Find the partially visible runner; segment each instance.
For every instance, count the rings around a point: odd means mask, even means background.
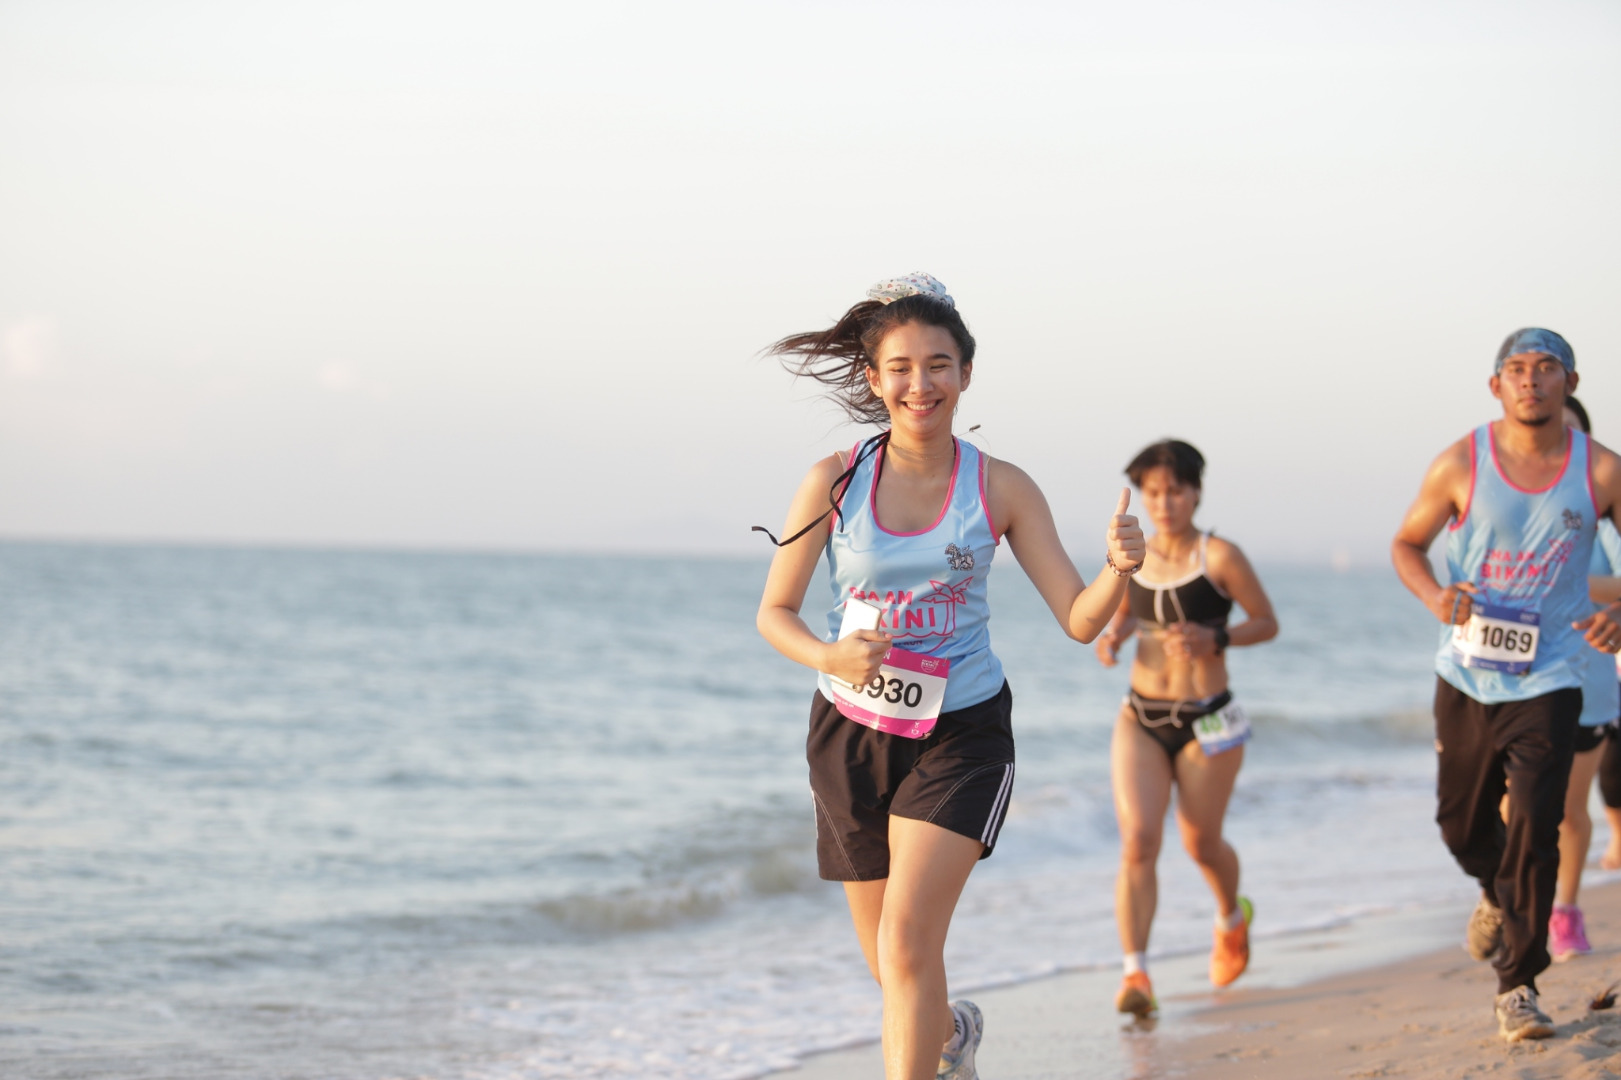
[[[1621,869],[1621,730],[1605,741],[1598,766],[1598,782],[1609,830],[1609,839],[1606,850],[1600,859],[1600,866],[1607,870]],[[1590,578],[1591,594],[1595,602],[1606,603],[1621,599],[1621,576],[1613,575],[1605,578]],[[1617,574],[1621,575],[1621,541],[1617,541],[1611,564]],[[1601,531],[1600,540],[1609,546],[1605,532]],[[1613,537],[1614,529],[1607,531]]]
[[[1557,963],[1593,951],[1586,935],[1584,917],[1578,905],[1580,884],[1590,845],[1592,824],[1588,809],[1589,795],[1601,757],[1615,741],[1617,716],[1621,713],[1621,697],[1615,658],[1588,649],[1581,712],[1559,836],[1559,869],[1548,936],[1548,950]],[[1609,521],[1601,519],[1589,569],[1589,584],[1596,612],[1618,597],[1604,584],[1621,571],[1621,536]],[[1586,410],[1573,395],[1565,402],[1564,419],[1566,426],[1590,435],[1592,431]]]
[[[1621,869],[1621,727],[1613,726],[1603,744],[1597,769],[1599,786],[1610,833],[1607,848],[1600,860],[1601,867],[1607,870]],[[1598,541],[1606,556],[1603,565],[1596,554],[1589,579],[1591,599],[1597,604],[1607,604],[1621,599],[1621,533],[1607,520],[1600,520]],[[1582,430],[1591,432],[1586,410],[1573,397],[1567,400],[1567,409],[1577,414],[1576,419]],[[1554,947],[1555,960],[1562,958]],[[1621,666],[1621,654],[1616,659]]]
[[[1454,443],[1434,461],[1392,544],[1392,560],[1402,581],[1441,622],[1434,709],[1438,758],[1438,822],[1449,850],[1483,890],[1466,933],[1466,947],[1475,959],[1492,959],[1499,978],[1494,1012],[1506,1041],[1553,1036],[1553,1021],[1539,1008],[1535,977],[1549,965],[1547,938],[1559,867],[1559,835],[1578,724],[1589,645],[1613,654],[1621,644],[1616,605],[1594,613],[1586,579],[1599,516],[1614,517],[1621,502],[1621,458],[1561,423],[1565,401],[1578,383],[1573,352],[1562,336],[1532,327],[1511,334],[1500,347],[1489,386],[1503,414]],[[1440,585],[1427,558],[1427,549],[1445,529],[1448,585]],[[1506,788],[1509,797],[1506,829],[1498,807]]]
[[[1245,969],[1249,956],[1248,931],[1254,908],[1239,892],[1239,859],[1222,834],[1224,817],[1250,734],[1248,721],[1229,689],[1224,650],[1271,640],[1279,629],[1271,605],[1252,567],[1236,545],[1199,530],[1193,521],[1202,493],[1203,456],[1187,442],[1167,440],[1146,447],[1125,469],[1154,527],[1141,575],[1134,578],[1109,630],[1098,639],[1097,653],[1104,666],[1115,666],[1120,646],[1135,632],[1139,640],[1131,671],[1131,690],[1117,718],[1112,743],[1112,785],[1123,850],[1116,892],[1117,921],[1124,954],[1124,978],[1115,1003],[1118,1010],[1145,1018],[1157,1008],[1145,960],[1157,899],[1156,864],[1173,787],[1177,790],[1177,821],[1183,845],[1202,871],[1218,905],[1209,977],[1216,986],[1230,985]],[[1227,622],[1235,601],[1245,610],[1247,620],[1229,629]]]
[[[1144,543],[1124,490],[1105,536],[1106,556],[1093,583],[1087,587],[1063,549],[1043,494],[1025,473],[952,436],[958,396],[970,385],[976,344],[942,284],[926,274],[879,283],[830,329],[786,337],[771,349],[794,371],[834,387],[832,395],[853,419],[889,428],[813,465],[793,501],[758,611],[758,629],[781,654],[819,672],[807,743],[821,877],[843,882],[861,949],[884,994],[883,1053],[889,1080],[974,1080],[982,1017],[971,1001],[948,1002],[943,949],[955,904],[975,862],[992,854],[1006,812],[1015,770],[1010,691],[989,641],[986,575],[1003,537],[1067,634],[1088,643],[1105,627],[1143,558]],[[798,614],[824,549],[832,591],[822,634]]]
[[[1608,870],[1621,869],[1621,729],[1605,740],[1597,771],[1599,788],[1609,829],[1609,840],[1605,851],[1599,861],[1602,868]],[[1595,602],[1606,603],[1621,599],[1621,576],[1612,576],[1597,580],[1592,589],[1592,596]],[[1617,541],[1611,564],[1621,574],[1621,541]],[[1601,542],[1607,538],[1601,532]]]

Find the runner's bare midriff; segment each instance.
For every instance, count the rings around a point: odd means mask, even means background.
[[[1218,656],[1181,660],[1167,656],[1159,630],[1145,627],[1138,635],[1138,646],[1131,674],[1131,686],[1141,697],[1165,700],[1197,700],[1217,694],[1228,688],[1228,677],[1223,657]]]

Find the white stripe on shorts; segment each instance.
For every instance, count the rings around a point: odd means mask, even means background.
[[[1014,764],[1010,762],[1005,766],[1004,777],[985,828],[980,841],[988,848],[993,846],[1003,820],[1014,774]]]

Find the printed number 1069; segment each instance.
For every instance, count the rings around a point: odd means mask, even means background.
[[[1482,646],[1526,653],[1530,652],[1536,641],[1536,635],[1532,632],[1484,624],[1479,626],[1478,644]],[[1467,640],[1469,636],[1468,631],[1460,628],[1462,637]]]

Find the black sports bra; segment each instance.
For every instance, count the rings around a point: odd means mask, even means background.
[[[1194,572],[1175,581],[1162,584],[1143,580],[1140,573],[1128,579],[1129,612],[1144,625],[1158,628],[1179,622],[1190,622],[1215,627],[1225,626],[1233,607],[1233,600],[1217,588],[1206,574],[1206,546],[1209,533],[1199,536],[1199,565]]]

